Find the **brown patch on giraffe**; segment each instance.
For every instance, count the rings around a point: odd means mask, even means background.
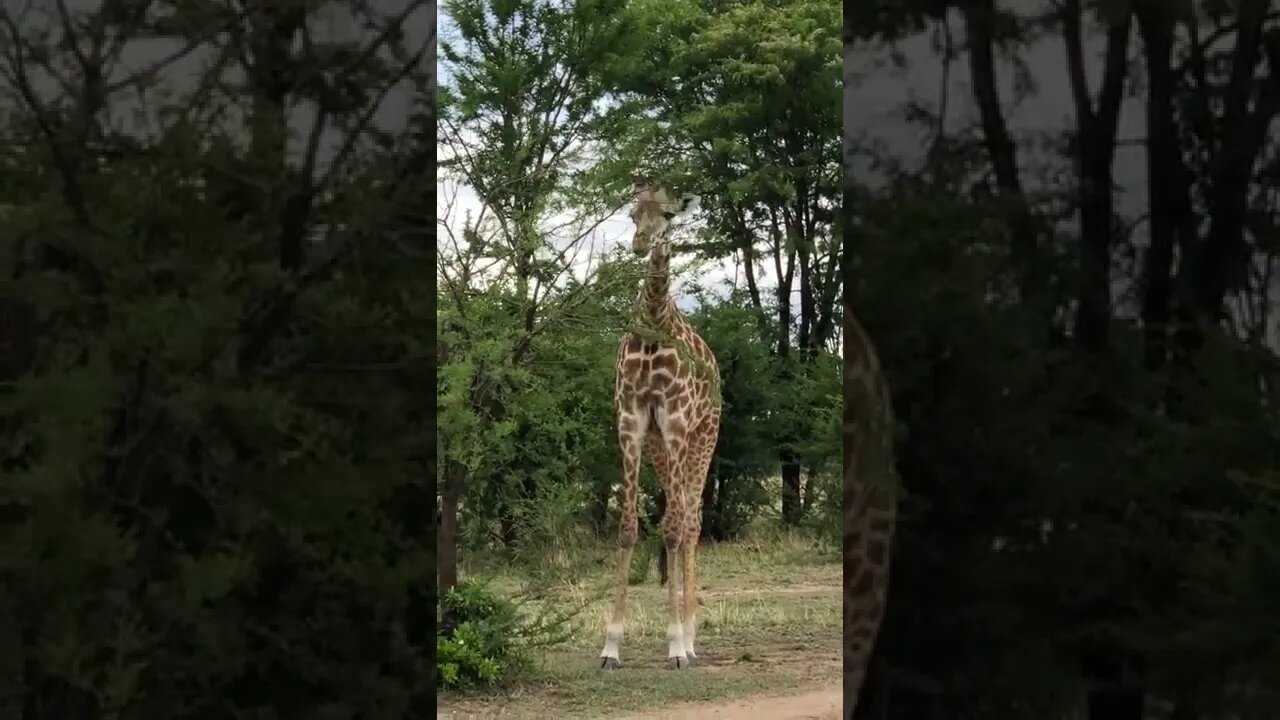
[[[843,516],[845,581],[843,586],[845,607],[844,648],[846,717],[853,716],[884,612],[884,600],[895,524],[896,500],[892,486],[892,411],[888,389],[873,347],[846,300],[844,311],[844,458]]]
[[[880,566],[885,563],[887,554],[887,545],[883,540],[875,539],[870,539],[867,544],[866,555],[869,563],[874,566]]]
[[[856,580],[850,591],[853,596],[860,598],[871,594],[874,589],[873,574],[864,570],[858,575]]]
[[[679,366],[678,356],[673,352],[668,351],[655,354],[652,359],[652,370],[655,372],[664,371],[674,375],[678,372]]]

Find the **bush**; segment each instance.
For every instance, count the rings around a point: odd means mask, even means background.
[[[444,689],[463,690],[495,683],[502,675],[503,667],[495,658],[485,653],[493,649],[486,642],[485,635],[471,623],[463,623],[454,629],[449,637],[437,637],[437,669],[439,686]],[[508,648],[500,644],[496,649],[500,652]]]
[[[494,684],[525,665],[528,659],[527,647],[520,642],[529,635],[516,604],[498,596],[484,583],[472,581],[462,583],[443,596],[440,624],[442,632],[437,639],[437,675],[440,688],[448,690],[467,690]]]

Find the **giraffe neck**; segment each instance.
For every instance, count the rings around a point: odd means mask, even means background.
[[[852,716],[884,614],[896,517],[897,482],[892,439],[894,422],[890,393],[874,348],[862,327],[846,303],[844,318],[845,347],[844,358],[844,479],[843,506],[844,536],[845,678],[846,718]]]
[[[676,315],[673,301],[670,295],[670,252],[664,243],[657,243],[653,248],[650,254],[645,280],[641,293],[642,306],[646,320],[656,328],[667,329],[675,325]]]

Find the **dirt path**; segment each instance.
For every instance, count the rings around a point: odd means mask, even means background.
[[[733,718],[737,720],[836,720],[841,717],[842,703],[842,691],[838,688],[823,688],[788,694],[769,694],[712,702],[685,703],[660,710],[624,716],[622,720],[709,720],[713,718]]]
[[[841,615],[840,587],[801,576],[783,584],[731,580],[705,591],[704,623],[713,628],[695,671],[674,673],[666,668],[661,646],[661,619],[655,612],[639,615],[632,653],[621,672],[601,673],[594,659],[595,625],[584,632],[592,636],[575,646],[558,649],[540,658],[535,673],[493,694],[441,696],[436,709],[441,720],[547,720],[551,718],[630,720],[730,720],[838,720],[841,716],[839,619]],[[636,592],[652,595],[636,601],[639,608],[661,607],[656,589],[642,588]]]

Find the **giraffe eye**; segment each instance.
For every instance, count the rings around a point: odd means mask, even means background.
[[[670,211],[663,211],[663,217],[669,221],[675,217],[675,213]]]

